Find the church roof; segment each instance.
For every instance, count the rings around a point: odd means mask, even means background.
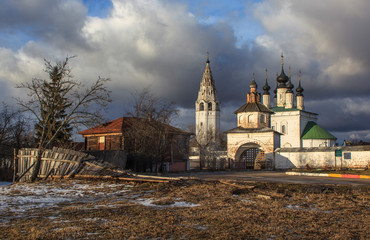
[[[337,138],[328,132],[316,123],[312,121],[309,121],[306,126],[302,134],[301,138],[304,139],[331,139],[336,140]]]
[[[262,103],[258,102],[248,102],[250,103],[246,103],[234,112],[234,114],[240,113],[243,112],[261,112],[274,113],[264,105]]]
[[[239,126],[239,127],[234,128],[227,131],[224,133],[253,133],[270,132],[274,132],[278,134],[282,135],[282,134],[268,127],[256,128],[244,128]]]

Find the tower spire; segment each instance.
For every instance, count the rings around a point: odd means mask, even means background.
[[[283,58],[283,52],[281,52],[281,65],[283,69],[283,63],[284,65]]]
[[[266,76],[265,85],[263,87],[264,92],[263,95],[263,104],[268,108],[272,107],[271,106],[270,99],[270,92],[269,94],[270,86],[268,84],[267,78],[267,74],[268,70],[266,69],[265,68]]]
[[[263,95],[270,95],[269,92],[270,88],[271,89],[269,85],[268,86],[268,82],[267,77],[268,79],[267,74],[268,70],[266,69],[265,69],[266,75],[265,84],[263,88],[264,92]]]
[[[303,92],[304,90],[301,86],[301,70],[299,70],[299,84],[296,90],[297,94],[297,96],[303,96]]]
[[[296,90],[297,105],[297,109],[304,110],[304,104],[303,93],[304,89],[301,86],[301,70],[299,70],[299,84]]]
[[[207,50],[207,59],[205,68],[203,74],[198,93],[198,97],[195,103],[196,121],[196,136],[198,143],[203,143],[209,139],[205,137],[211,137],[211,141],[213,142],[217,141],[217,137],[219,133],[220,129],[220,102],[217,93],[210,65],[209,54]]]

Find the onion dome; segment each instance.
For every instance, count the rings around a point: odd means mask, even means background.
[[[299,96],[303,96],[303,92],[304,90],[301,86],[301,71],[299,71],[299,84],[297,88],[296,87],[296,92],[297,94],[295,95]]]
[[[284,73],[283,62],[283,53],[281,56],[281,63],[282,67],[281,74],[277,77],[277,81],[279,84],[278,88],[286,88],[286,84],[289,80],[289,77]]]
[[[267,68],[266,71],[266,81],[264,87],[263,85],[264,95],[269,95],[269,90],[271,89],[269,85],[268,86],[267,77]]]
[[[255,81],[254,72],[253,75],[252,81],[250,85],[250,88],[257,88],[257,85]]]
[[[290,68],[289,66],[289,80],[286,86],[288,88],[287,93],[293,93],[293,90],[294,86],[291,81],[291,77]]]
[[[274,92],[275,96],[276,99],[278,85],[278,82],[276,82],[276,87],[273,92]],[[278,73],[276,73],[276,76],[278,76]]]

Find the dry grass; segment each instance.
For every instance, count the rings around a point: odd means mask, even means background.
[[[85,182],[77,181],[54,183],[60,188],[66,188],[70,185],[83,184],[90,184],[91,188],[86,191],[89,200],[80,199],[34,210],[30,208],[21,218],[13,212],[0,213],[0,239],[366,239],[370,234],[369,226],[370,222],[369,187],[329,186],[317,186],[286,184],[249,183],[239,182],[233,185],[216,182],[203,182],[190,180],[166,184],[154,184],[150,183],[136,184],[130,188],[112,184],[107,188],[95,188],[96,184],[102,187],[101,182]],[[130,190],[117,194],[113,193],[124,188]],[[175,202],[186,203],[177,208]]]

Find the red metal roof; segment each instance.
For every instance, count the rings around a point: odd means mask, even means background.
[[[79,132],[79,134],[84,135],[96,134],[111,133],[121,133],[122,131],[122,125],[124,118],[122,117],[117,119],[116,119],[99,125],[95,127]]]
[[[131,117],[122,117],[117,119],[104,123],[92,128],[79,132],[79,134],[84,135],[102,134],[111,133],[122,133],[124,129],[125,129],[129,128],[133,126],[137,123],[139,123],[139,120],[144,120],[139,118]],[[175,127],[171,126],[167,124],[164,124],[169,132],[173,134],[188,134],[190,135],[191,133]],[[147,120],[149,125],[152,121]]]

